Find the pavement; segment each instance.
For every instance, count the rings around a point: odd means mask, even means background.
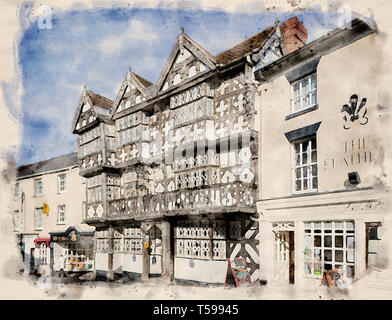
[[[2,279],[0,283],[0,299],[25,299],[30,300],[49,299],[56,299],[89,300],[94,299],[142,300],[150,299],[165,300],[254,300],[318,300],[322,299],[326,300],[377,299],[392,299],[392,291],[362,288],[356,285],[350,290],[341,290],[337,288],[318,287],[312,288],[303,288],[299,290],[294,286],[290,285],[284,286],[272,286],[256,284],[243,288],[216,286],[203,286],[184,284],[169,283],[158,278],[150,279],[146,281],[137,281],[125,283],[115,282],[93,281],[76,282],[70,278],[62,279],[56,276],[46,277],[36,277],[22,274]]]

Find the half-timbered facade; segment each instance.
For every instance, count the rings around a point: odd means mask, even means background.
[[[155,85],[129,70],[114,102],[88,90],[83,91],[75,116],[72,131],[79,136],[79,162],[80,174],[86,177],[86,223],[96,227],[95,251],[95,266],[98,276],[132,278],[161,276],[182,281],[194,281],[206,283],[224,283],[226,275],[227,258],[245,257],[253,282],[259,278],[259,231],[255,205],[259,183],[258,168],[258,111],[255,107],[256,89],[250,53],[262,50],[276,32],[278,24],[255,35],[230,49],[214,56],[189,37],[181,30],[158,80]]]

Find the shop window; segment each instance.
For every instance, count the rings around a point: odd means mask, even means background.
[[[58,189],[59,193],[65,192],[66,190],[66,174],[60,174],[58,177]]]
[[[43,208],[35,208],[34,217],[35,226],[35,230],[40,231],[38,230],[42,230],[42,224]]]
[[[327,222],[304,222],[305,229],[304,242],[304,268],[305,274],[322,275],[323,271],[331,270],[339,268],[343,269],[347,276],[353,276],[355,264],[355,233],[354,235],[355,226],[353,221],[331,221]]]
[[[43,185],[42,178],[38,178],[40,179],[35,179],[34,184],[35,182],[35,196],[37,197],[42,196]]]
[[[293,113],[312,107],[317,106],[317,76],[315,72],[314,74],[310,75],[292,83],[291,111]]]
[[[19,183],[15,183],[14,188],[14,200],[18,200],[19,199],[20,187]]]
[[[58,216],[57,223],[60,224],[65,224],[66,222],[66,217],[65,212],[66,206],[64,205],[58,205]]]
[[[317,191],[318,185],[317,153],[316,137],[306,139],[293,142],[293,152],[294,156],[293,163],[293,186],[294,184],[293,193],[299,193],[306,192]]]

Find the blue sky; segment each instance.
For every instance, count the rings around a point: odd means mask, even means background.
[[[114,100],[129,67],[153,83],[156,82],[167,59],[181,27],[185,28],[184,32],[214,55],[234,45],[273,24],[278,17],[281,22],[295,14],[273,12],[261,14],[233,13],[218,11],[120,8],[94,9],[57,12],[52,15],[52,29],[39,29],[36,21],[26,28],[18,44],[19,60],[23,85],[23,94],[21,98],[21,111],[17,116],[23,125],[21,145],[17,154],[17,164],[22,165],[77,151],[77,136],[72,134],[71,125],[83,86]],[[309,42],[336,28],[337,15],[323,12],[314,9],[296,14],[308,30]],[[19,14],[22,26],[31,7],[26,3]]]

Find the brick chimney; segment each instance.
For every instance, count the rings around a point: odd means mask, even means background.
[[[295,16],[285,21],[280,25],[280,29],[286,50],[286,55],[300,48],[305,45],[308,35],[307,31],[302,22],[298,20],[296,16]]]

